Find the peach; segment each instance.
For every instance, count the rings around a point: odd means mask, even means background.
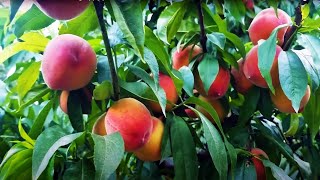
[[[95,72],[97,64],[96,55],[95,53],[87,41],[77,36],[69,34],[65,34],[56,37],[49,42],[43,54],[42,69],[43,78],[48,87],[54,90],[65,90],[69,91],[79,89],[85,86],[89,83]]]
[[[124,98],[114,103],[108,110],[106,114],[105,121],[106,130],[109,135],[116,132],[120,133],[124,141],[125,147],[125,151],[132,152],[137,150],[147,143],[148,140],[152,131],[152,118],[150,113],[146,106],[137,100],[132,98]]]
[[[243,67],[244,63],[243,59],[241,59],[238,61],[238,65],[239,69],[237,69],[234,67],[232,67],[231,72],[232,76],[233,74],[235,84],[234,87],[237,91],[238,92],[242,94],[246,94],[250,89],[250,88],[254,86],[245,76],[243,72]]]
[[[199,99],[208,103],[211,104],[211,105],[215,110],[216,111],[221,122],[223,122],[225,117],[228,115],[228,111],[226,109],[219,100],[207,97],[201,96],[200,94]],[[200,106],[196,105],[195,108],[211,121],[211,122],[215,124],[215,122],[214,120],[206,110]]]
[[[282,90],[281,86],[279,86],[275,88],[275,94],[273,94],[270,90],[271,99],[276,108],[280,111],[286,113],[296,113],[293,108],[291,100],[289,100]],[[310,86],[308,85],[304,96],[303,97],[300,103],[299,111],[300,113],[308,102],[310,97]]]
[[[184,110],[187,116],[191,118],[197,118],[198,117],[196,113],[192,110],[188,108],[189,109],[186,109]]]
[[[172,105],[177,102],[178,98],[178,94],[175,87],[174,83],[170,76],[166,75],[162,73],[159,73],[159,83],[160,87],[164,89],[166,96],[167,102],[168,100],[171,104],[167,103],[166,107],[166,111],[170,111],[173,107],[175,105]],[[148,103],[147,103],[152,111],[155,113],[159,113],[163,112],[161,110],[160,104],[157,102],[152,101],[148,101]]]
[[[255,156],[259,156],[258,157],[262,155],[263,157],[268,159],[268,157],[266,153],[262,150],[258,148],[255,148],[251,149],[252,156],[253,155],[254,155],[251,159],[255,167],[257,178],[259,180],[265,180],[266,178],[266,172],[265,167],[262,162],[261,160],[256,157]]]
[[[253,0],[242,0],[242,1],[245,5],[247,9],[253,10],[254,8],[254,4]]]
[[[134,152],[134,153],[140,160],[147,161],[157,161],[161,159],[161,144],[164,131],[164,126],[163,122],[159,119],[155,117],[152,117],[152,121],[153,125],[152,132],[148,141],[143,147]]]
[[[60,95],[60,106],[61,110],[65,113],[68,114],[68,110],[67,105],[69,95],[69,91],[62,91],[62,93]]]
[[[243,66],[243,72],[247,79],[257,86],[264,88],[268,88],[268,85],[266,81],[261,74],[258,65],[258,45],[256,45],[250,50],[246,56],[246,59]],[[278,57],[282,49],[280,46],[276,46],[276,53],[273,62],[270,72],[272,79],[273,86],[277,86],[280,84],[279,79],[278,61]]]
[[[34,0],[34,2],[43,12],[49,16],[54,19],[61,20],[68,20],[73,18],[81,14],[89,5],[90,1],[86,0],[87,1],[71,0],[44,0]]]
[[[107,133],[105,125],[105,118],[106,114],[104,114],[100,116],[93,126],[92,133],[97,134],[102,136],[107,135]]]
[[[203,83],[200,78],[199,72],[196,70],[194,74],[195,83],[195,87],[201,95],[211,97],[209,98],[217,99],[222,97],[223,96],[224,96],[228,89],[230,81],[230,74],[229,70],[219,66],[219,70],[217,75],[215,79],[211,85],[207,94],[204,88]]]
[[[267,8],[258,13],[252,21],[248,30],[250,39],[254,45],[258,44],[258,40],[264,39],[264,40],[268,39],[274,29],[280,25],[285,24],[291,23],[292,22],[290,17],[287,13],[280,9],[277,9],[278,14],[278,18],[274,9],[275,8]],[[278,31],[277,37],[280,46],[282,45],[284,41],[284,37],[288,27],[284,27]]]
[[[190,45],[183,49],[183,46],[179,46],[181,47],[173,53],[172,58],[172,65],[174,69],[178,70],[182,67],[184,66],[188,66],[190,61],[191,60],[196,56],[201,53],[202,53],[202,48],[196,45],[195,46],[191,45]]]

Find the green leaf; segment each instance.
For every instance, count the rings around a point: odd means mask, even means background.
[[[152,77],[145,71],[141,68],[137,66],[129,65],[127,65],[128,67],[132,72],[133,73],[140,78],[149,85],[152,90],[157,98],[161,108],[164,115],[167,113],[165,113],[166,101],[166,95],[164,90],[162,89],[164,88],[159,87],[159,85],[155,83]]]
[[[184,66],[179,69],[179,71],[182,75],[183,79],[183,88],[190,97],[193,96],[194,81],[194,77],[192,72],[189,67]]]
[[[302,34],[298,35],[297,43],[301,45],[306,49],[308,49],[311,53],[314,62],[318,67],[320,63],[320,51],[319,53],[320,42],[319,38],[311,35],[305,34]]]
[[[242,0],[231,0],[233,1],[227,0],[224,4],[225,8],[229,11],[230,15],[236,19],[236,21],[240,22],[241,24],[245,24],[244,19],[245,19],[246,9],[246,8]]]
[[[218,60],[213,56],[215,55],[210,54],[206,53],[208,54],[204,54],[204,56],[202,60],[199,64],[198,68],[199,74],[204,86],[205,91],[207,92],[214,81],[219,71],[219,65]]]
[[[157,62],[156,58],[152,51],[146,48],[145,47],[144,54],[144,59],[148,65],[154,78],[154,82],[156,85],[159,84],[159,66]]]
[[[75,91],[70,91],[69,94],[68,98],[67,103],[68,116],[70,120],[72,126],[75,131],[80,132],[84,130],[83,113],[81,103],[81,97],[82,99],[81,93],[77,90]]]
[[[151,100],[155,101],[156,99],[156,98],[152,90],[146,83],[142,82],[125,82],[120,80],[119,83],[121,88],[122,88],[140,98],[147,100]]]
[[[9,20],[8,24],[11,23],[19,9],[24,0],[14,0],[16,1],[10,0],[10,11]]]
[[[109,81],[104,81],[100,84],[95,86],[95,89],[93,91],[93,95],[94,99],[99,100],[104,100],[110,98],[113,94],[113,87],[111,82]]]
[[[207,142],[209,151],[214,164],[220,176],[220,179],[226,179],[227,172],[228,168],[227,154],[224,143],[219,132],[218,131],[210,121],[201,113],[195,109],[191,107],[190,107],[200,118],[202,122],[204,134],[204,136]]]
[[[275,179],[280,180],[291,180],[291,178],[279,167],[275,165],[275,164],[268,160],[262,159],[260,160],[263,162],[264,167],[268,167],[270,168],[272,173],[275,178]]]
[[[221,49],[224,49],[226,41],[226,37],[223,33],[215,32],[210,33],[212,34],[207,34],[207,37],[210,42],[216,45]]]
[[[73,34],[81,37],[88,33],[89,32],[94,30],[97,29],[98,25],[98,20],[96,15],[95,10],[93,3],[91,3],[91,4],[85,11],[75,18],[70,20],[63,24],[61,28],[59,30],[59,34]]]
[[[310,51],[306,49],[302,49],[304,50],[292,50],[300,59],[304,66],[306,70],[310,77],[311,81],[311,87],[313,92],[317,89],[318,89],[320,81],[319,71],[317,65],[314,63],[313,58]]]
[[[49,41],[50,40],[46,38],[42,35],[38,33],[34,32],[29,32],[31,33],[25,33],[20,39],[24,41],[25,42],[17,42],[10,45],[5,48],[4,48],[2,52],[0,52],[0,64],[4,63],[3,62],[19,52],[24,50],[37,53],[39,52],[43,52],[46,46]]]
[[[80,161],[76,162],[72,162],[70,166],[65,171],[63,175],[63,179],[74,180],[83,180],[94,179],[95,175],[95,171],[93,163],[90,160],[86,159],[81,159]]]
[[[16,89],[20,99],[23,99],[24,97],[32,87],[35,83],[39,76],[40,72],[40,67],[41,63],[40,61],[38,62],[33,62],[19,77],[17,81],[17,84]]]
[[[29,169],[32,163],[32,159],[31,158],[33,150],[31,149],[26,149],[16,153],[12,156],[10,158],[4,165],[3,168],[0,169],[0,179],[17,179],[17,175],[18,177],[20,173],[24,173],[24,172],[32,169]],[[25,178],[32,178],[30,177],[22,177]]]
[[[22,120],[19,120],[18,127],[20,136],[26,141],[32,145],[36,144],[35,143],[34,140],[29,137],[29,136],[25,131],[22,126],[21,121]]]
[[[269,38],[258,45],[258,65],[260,72],[262,76],[266,81],[270,90],[274,95],[275,91],[272,82],[272,80],[270,72],[276,53],[277,34],[280,29],[285,27],[289,25],[285,24],[279,26],[273,30]],[[281,60],[277,61],[280,62]],[[279,69],[281,69],[280,66]]]
[[[79,133],[67,135],[66,134],[62,128],[58,126],[54,126],[47,129],[40,135],[36,141],[32,158],[32,179],[37,179],[45,169],[47,166],[51,158],[59,147],[64,146],[72,142],[77,138],[83,134],[84,133]]]
[[[124,143],[122,138],[120,134],[118,133],[114,133],[114,134],[103,136],[92,134],[92,138],[93,138],[95,144],[94,149],[94,161],[96,173],[95,175],[95,179],[103,180],[108,178],[117,168],[119,165],[124,154]]]
[[[196,150],[194,141],[193,140],[190,130],[186,123],[181,117],[175,116],[172,122],[170,130],[171,138],[172,150],[174,163],[175,179],[193,180],[198,178],[198,163]]]
[[[292,102],[292,106],[297,113],[300,107],[300,103],[307,89],[308,78],[307,75],[306,71],[300,59],[294,52],[290,51],[284,51],[279,54],[279,58],[278,65],[281,70],[279,73],[281,87],[283,91],[288,98]]]
[[[170,137],[170,130],[174,116],[172,114],[168,114],[166,119],[165,124],[163,135],[161,143],[161,158],[163,159],[171,156],[172,155],[172,151]]]
[[[245,125],[250,119],[250,118],[256,110],[260,96],[260,91],[258,87],[252,87],[249,91],[245,96],[245,101],[243,104],[240,109],[239,120],[239,124],[241,125]]]
[[[165,47],[163,43],[158,39],[149,27],[145,26],[144,31],[145,29],[145,37],[146,41],[145,42],[145,46],[153,52],[153,53],[160,61],[166,68],[166,69],[170,66],[169,61],[169,56],[167,52],[164,47]]]
[[[20,17],[19,18],[15,23],[14,26],[14,32],[17,37],[23,36],[22,35],[26,32],[32,30],[39,30],[44,28],[55,22],[55,20],[49,17],[42,12],[36,5],[32,5],[31,9],[29,10]]]
[[[227,39],[233,43],[236,48],[236,49],[240,54],[242,57],[243,58],[247,57],[246,56],[246,52],[245,47],[242,40],[236,35],[227,31],[219,31],[221,32],[225,35]]]
[[[36,139],[41,133],[46,119],[49,113],[52,108],[52,107],[54,100],[54,99],[49,100],[51,101],[46,102],[46,103],[43,108],[37,116],[28,134],[31,138]]]
[[[308,103],[304,109],[303,113],[304,119],[307,124],[311,135],[311,139],[314,139],[316,135],[319,131],[320,125],[320,120],[319,122],[320,116],[320,110],[319,112],[320,106],[320,90],[319,88],[316,92],[311,94],[310,98]]]
[[[176,2],[169,6],[163,11],[162,12],[157,22],[157,29],[158,35],[161,40],[167,44],[169,44],[169,43],[175,35],[179,28],[181,24],[184,14],[186,13],[187,7],[186,8],[187,3],[185,2]]]
[[[20,143],[16,143],[18,144],[13,145],[10,149],[6,154],[4,158],[3,158],[1,163],[0,166],[0,170],[6,162],[15,154],[23,150],[28,149]]]
[[[136,54],[142,59],[144,59],[143,55],[144,53],[144,40],[145,42],[144,35],[144,30],[142,12],[141,6],[139,1],[130,0],[126,1],[116,0],[110,0],[113,12],[117,22],[125,37],[129,43],[133,48],[134,49]]]
[[[296,133],[299,127],[299,118],[298,114],[294,113],[290,115],[290,126],[288,130],[283,134],[286,136],[294,136]]]
[[[253,163],[249,163],[249,160],[247,159],[242,159],[244,160],[239,160],[237,163],[235,171],[235,179],[240,180],[257,180],[256,173],[255,167]]]

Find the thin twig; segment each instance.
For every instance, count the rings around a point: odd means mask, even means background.
[[[199,23],[201,32],[200,37],[200,45],[201,43],[203,53],[206,53],[207,51],[206,45],[207,39],[205,31],[204,23],[203,18],[203,11],[202,7],[201,3],[202,5],[202,0],[197,0],[197,6],[199,19]]]
[[[106,27],[104,21],[103,15],[103,11],[104,1],[95,1],[93,2],[96,10],[96,12],[99,22],[100,27],[102,32],[102,35],[106,50],[107,54],[108,61],[110,68],[111,78],[113,86],[114,94],[114,100],[119,100],[120,95],[120,91],[119,87],[118,78],[115,67],[114,63],[111,49],[107,32]]]

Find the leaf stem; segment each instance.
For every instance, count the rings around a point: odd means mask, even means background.
[[[102,35],[106,50],[107,54],[108,61],[110,68],[111,77],[113,86],[114,94],[114,100],[119,100],[120,95],[120,91],[117,73],[116,72],[115,65],[114,63],[111,49],[105,23],[104,24],[103,11],[104,1],[93,1],[98,19],[99,23],[102,33]]]
[[[197,6],[199,19],[199,23],[201,32],[200,37],[200,43],[202,47],[203,53],[206,53],[207,51],[206,45],[207,39],[205,31],[204,23],[203,18],[203,11],[202,7],[201,3],[202,5],[202,0],[197,0],[196,3],[197,1]]]

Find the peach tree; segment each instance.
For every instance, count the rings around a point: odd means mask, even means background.
[[[4,0],[0,6],[0,179],[198,179],[320,179],[320,89],[320,3],[316,0],[285,1],[281,0],[260,1],[256,0],[162,0],[114,0],[106,1],[72,0],[68,1],[20,0]]]

